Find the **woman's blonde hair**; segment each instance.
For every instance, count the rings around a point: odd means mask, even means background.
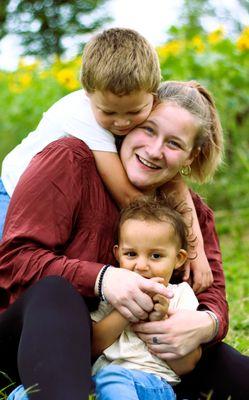
[[[198,152],[191,165],[190,178],[198,182],[202,183],[211,179],[222,160],[223,150],[223,133],[219,117],[214,100],[210,93],[202,86],[198,82],[194,81],[182,82],[184,81],[165,81],[160,85],[157,93],[159,102],[173,103],[182,108],[190,112],[198,120],[198,131],[195,140],[194,146],[192,152]]]

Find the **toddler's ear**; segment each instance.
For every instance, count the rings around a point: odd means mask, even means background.
[[[119,252],[118,249],[119,251],[119,246],[118,245],[114,245],[113,249],[113,253],[116,260],[119,262]]]
[[[175,269],[180,268],[185,262],[187,258],[187,254],[186,250],[182,249],[180,249],[178,253],[176,258],[176,262]]]

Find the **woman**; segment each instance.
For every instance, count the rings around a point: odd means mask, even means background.
[[[26,388],[38,383],[39,391],[29,397],[39,399],[87,399],[90,386],[90,321],[87,306],[97,296],[104,297],[127,318],[133,322],[146,318],[153,306],[148,292],[171,296],[162,285],[150,282],[129,271],[108,267],[103,267],[103,263],[113,263],[112,248],[117,215],[117,209],[98,176],[91,152],[79,139],[65,138],[51,144],[35,157],[20,180],[10,203],[3,240],[0,250],[0,262],[1,306],[4,311],[0,316],[0,370],[7,372],[17,381],[21,380]],[[220,154],[218,129],[214,128],[215,113],[207,93],[199,87],[170,83],[159,95],[162,103],[157,106],[146,123],[129,134],[122,145],[121,158],[129,178],[140,190],[153,192],[174,177],[181,170],[186,173],[192,165],[192,173],[206,176],[205,167],[215,165]],[[200,308],[215,312],[193,311],[170,316],[168,328],[161,323],[136,325],[136,331],[162,358],[183,356],[201,344],[223,339],[227,329],[227,309],[220,255],[212,214],[197,196],[192,194],[204,238],[207,255],[214,277],[214,285],[199,296]],[[188,96],[194,94],[199,100],[193,104],[203,105],[198,112],[189,108]],[[156,350],[151,344],[155,336],[159,344]],[[171,341],[167,335],[167,328],[172,330]]]

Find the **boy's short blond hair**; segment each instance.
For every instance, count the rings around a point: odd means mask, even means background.
[[[142,36],[134,30],[122,28],[113,28],[104,31],[96,36],[87,43],[83,51],[83,56],[81,74],[81,81],[83,86],[87,92],[92,93],[95,91],[109,91],[116,95],[124,95],[143,90],[148,93],[155,93],[159,85],[161,78],[159,60],[156,52],[152,45]]]

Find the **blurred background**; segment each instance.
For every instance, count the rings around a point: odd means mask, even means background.
[[[193,186],[215,211],[217,226],[222,248],[227,285],[228,299],[231,311],[231,325],[227,340],[240,350],[249,354],[249,282],[248,278],[249,232],[249,0],[221,0],[217,2],[210,0],[155,0],[151,1],[135,0],[83,0],[73,1],[53,0],[0,0],[0,160],[32,130],[36,127],[42,115],[56,100],[72,91],[80,88],[79,77],[82,50],[85,42],[96,32],[114,26],[128,27],[135,29],[145,36],[157,49],[161,65],[163,79],[186,80],[195,79],[205,85],[213,94],[220,114],[225,136],[225,148],[224,163],[212,182],[204,186]]]

